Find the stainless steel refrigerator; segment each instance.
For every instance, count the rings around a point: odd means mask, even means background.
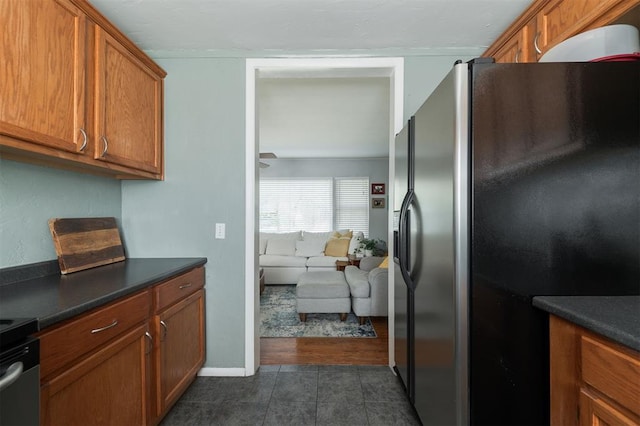
[[[395,318],[395,363],[410,400],[424,425],[473,424],[533,425],[549,423],[548,316],[530,304],[535,295],[609,295],[640,294],[640,62],[496,64],[489,60],[477,60],[456,65],[396,137],[394,218]]]

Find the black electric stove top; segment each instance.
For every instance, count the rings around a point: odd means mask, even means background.
[[[15,318],[13,319],[0,319],[0,350],[6,350],[15,344],[25,340],[28,336],[37,332],[38,330],[38,321],[34,318]]]

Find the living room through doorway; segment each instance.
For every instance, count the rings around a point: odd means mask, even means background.
[[[365,365],[389,365],[389,337],[387,317],[375,317],[371,319],[377,335],[375,338],[305,337],[260,337],[260,364],[332,364]],[[319,85],[342,85],[342,93],[349,93],[348,84],[355,86],[364,79],[373,79],[372,75],[366,75],[371,71],[366,69],[353,72],[351,77],[346,77],[344,72],[338,73],[339,76],[329,77],[325,70],[314,76],[310,76],[308,68],[303,74],[293,76],[292,72],[256,73],[263,77],[280,78],[278,82],[281,86],[286,79],[291,79],[291,87],[299,89],[309,83],[317,89]],[[295,141],[294,154],[283,155],[291,148],[262,142],[266,137],[264,123],[259,122],[263,116],[257,109],[256,150],[261,153],[266,152],[273,153],[278,158],[261,159],[261,167],[275,167],[284,158],[311,158],[318,155],[312,143],[309,151],[305,151],[304,143],[300,143],[301,136],[293,137]],[[384,109],[389,122],[393,123],[393,114],[389,111],[391,102],[388,87],[391,83],[388,69],[384,81],[387,86],[387,98],[381,101],[378,107]],[[287,114],[283,118],[285,126],[294,122],[312,132],[317,133],[313,123],[306,123],[295,114]],[[274,87],[262,86],[258,77],[256,83],[256,106],[261,104],[261,96]],[[329,158],[342,158],[348,154],[350,146],[333,147]],[[331,122],[315,110],[308,115],[315,124]],[[299,95],[299,109],[303,110],[312,103]],[[388,162],[390,143],[386,142],[383,154]],[[339,141],[340,133],[338,128],[338,133],[333,134],[329,132],[327,138]],[[283,123],[270,123],[266,128],[271,132]],[[384,137],[388,138],[392,124],[386,126]],[[289,130],[285,130],[286,134],[296,133]],[[368,96],[361,94],[356,96],[360,98]],[[297,96],[290,93],[284,96]],[[277,138],[286,141],[287,137]],[[316,105],[319,100],[314,98]]]

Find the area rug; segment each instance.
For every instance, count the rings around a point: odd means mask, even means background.
[[[339,314],[307,314],[307,322],[301,322],[296,311],[295,285],[268,285],[260,298],[261,303],[260,312],[261,321],[260,332],[260,337],[358,337],[373,338],[377,337],[373,326],[367,317],[365,324],[360,325],[357,318],[353,312],[349,313],[346,321],[340,321]]]

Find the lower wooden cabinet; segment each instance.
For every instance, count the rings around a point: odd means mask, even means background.
[[[158,418],[163,417],[195,378],[197,372],[204,362],[205,347],[204,326],[204,268],[201,267],[154,287],[154,333],[157,337],[157,343],[154,347],[155,371],[154,377],[155,413]]]
[[[146,325],[142,325],[126,333],[80,362],[69,366],[67,370],[41,385],[41,417],[43,425],[83,425],[145,425],[149,423],[149,415],[148,410],[150,398],[150,344]]]
[[[550,321],[550,346],[551,426],[590,425],[640,425],[640,353],[552,315]]]
[[[156,346],[156,353],[157,371],[155,384],[157,396],[157,415],[164,415],[178,399],[195,377],[204,360],[204,293],[202,289],[191,295],[155,316],[155,326],[158,331],[159,342]]]
[[[190,384],[203,364],[205,349],[204,320],[204,267],[199,267],[145,290],[93,310],[45,330],[39,334],[41,348],[41,425],[155,425],[159,422]]]

